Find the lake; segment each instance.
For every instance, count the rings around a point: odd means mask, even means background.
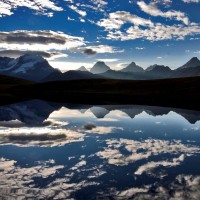
[[[107,199],[200,199],[200,111],[158,107],[131,105],[82,105],[51,103],[39,100],[34,100],[0,107],[0,199]]]

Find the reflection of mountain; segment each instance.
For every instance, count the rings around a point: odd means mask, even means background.
[[[26,124],[33,125],[37,125],[41,123],[48,118],[51,113],[56,110],[60,108],[60,106],[53,106],[46,102],[38,100],[32,100],[34,101],[29,101],[0,107],[0,121],[7,121],[18,120]]]
[[[69,104],[49,103],[44,101],[38,100],[34,100],[0,107],[0,121],[5,121],[9,122],[10,121],[17,120],[29,126],[40,126],[47,118],[48,120],[49,115],[55,111],[65,107],[71,110],[79,110],[79,112],[83,114],[88,110],[93,113],[95,117],[100,119],[105,117],[107,115],[112,111],[117,111],[115,110],[121,111],[133,119],[138,115],[144,112],[152,116],[158,116],[167,115],[171,111],[175,112],[185,118],[188,122],[192,123],[196,123],[200,118],[200,111],[186,110],[174,108],[155,107],[151,106],[129,105],[103,105],[97,106],[87,105],[73,104]],[[8,126],[9,124],[5,125]]]
[[[187,112],[183,112],[185,111],[181,109],[175,109],[174,111],[183,117],[189,122],[192,124],[194,124],[198,121],[200,120],[200,113],[199,111],[187,110]]]
[[[110,112],[106,109],[101,107],[94,107],[90,108],[90,111],[98,118],[103,118]]]

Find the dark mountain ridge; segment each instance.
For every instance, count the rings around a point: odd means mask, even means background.
[[[184,65],[180,67],[175,70],[171,70],[168,66],[160,65],[153,65],[149,67],[145,70],[134,62],[131,63],[126,67],[121,70],[116,71],[109,68],[104,62],[98,61],[89,71],[84,67],[82,67],[77,70],[71,70],[64,73],[57,69],[55,69],[49,65],[48,61],[42,57],[34,54],[27,54],[15,59],[7,57],[0,57],[0,74],[11,76],[33,81],[40,82],[70,80],[92,79],[105,78],[109,79],[134,80],[140,80],[163,79],[168,78],[189,77],[200,76],[200,60],[196,57],[191,59]]]

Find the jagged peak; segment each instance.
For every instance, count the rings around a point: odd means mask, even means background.
[[[32,53],[34,54],[25,54],[19,57],[19,60],[28,61],[32,60],[37,61],[45,61],[45,59],[40,55],[36,54]]]
[[[199,57],[193,57],[189,60],[192,61],[200,61],[198,58]]]
[[[106,65],[104,61],[98,61],[98,63],[97,61],[95,65],[99,64]]]

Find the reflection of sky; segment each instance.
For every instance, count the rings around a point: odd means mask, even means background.
[[[200,163],[200,125],[199,121],[195,123],[190,123],[191,116],[191,113],[179,110],[179,114],[174,111],[166,112],[156,116],[151,112],[133,108],[116,110],[117,108],[109,110],[107,106],[103,108],[96,106],[92,108],[79,109],[71,109],[63,107],[58,111],[53,112],[43,123],[36,126],[20,122],[19,120],[5,121],[0,122],[0,196],[10,199],[24,198],[49,199],[91,199],[97,197],[104,199],[111,196],[115,199],[193,199],[199,199],[200,195],[200,171],[198,167]]]

